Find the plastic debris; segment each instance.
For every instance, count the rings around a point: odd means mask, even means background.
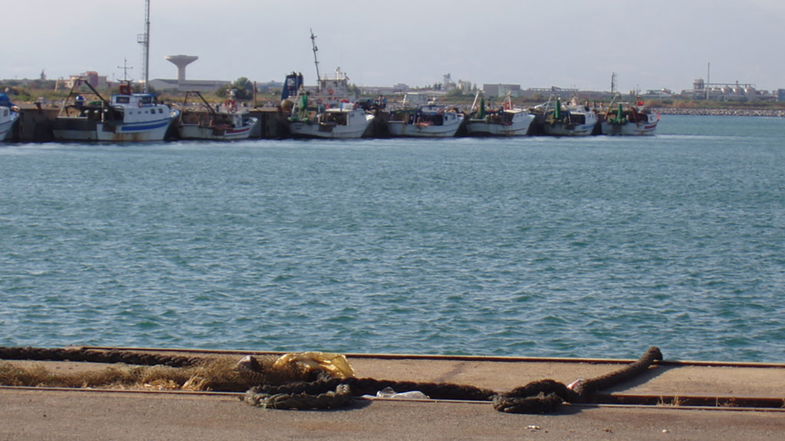
[[[274,369],[284,368],[288,365],[294,364],[306,371],[319,370],[329,373],[332,377],[343,379],[355,377],[355,372],[344,355],[340,354],[320,352],[303,352],[301,353],[288,353],[278,358],[274,363],[272,367]]]
[[[576,388],[585,384],[585,380],[583,378],[579,378],[567,385],[567,388],[571,390],[576,390]]]
[[[431,399],[421,391],[412,391],[402,392],[398,393],[390,387],[387,387],[379,391],[378,390],[376,397],[379,398],[402,399]]]

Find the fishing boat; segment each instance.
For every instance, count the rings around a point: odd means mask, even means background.
[[[129,83],[121,84],[119,94],[112,95],[110,100],[106,100],[88,83],[82,83],[87,85],[97,100],[87,102],[81,94],[76,94],[73,87],[53,124],[53,134],[55,139],[61,141],[143,142],[163,140],[172,121],[179,115],[179,111],[175,110],[164,104],[158,103],[154,95],[147,93],[134,93]],[[73,104],[68,101],[75,96]]]
[[[318,77],[318,85],[315,90],[305,90],[302,74],[292,73],[287,75],[282,92],[282,107],[290,112],[288,120],[291,136],[299,138],[317,138],[350,139],[363,137],[375,116],[354,104],[356,97],[348,83],[349,77],[338,68],[333,76],[326,75]]]
[[[253,128],[259,120],[245,112],[240,112],[235,100],[229,98],[224,104],[224,111],[219,112],[197,91],[186,92],[181,113],[175,123],[180,139],[197,140],[217,140],[224,141],[248,139]],[[190,97],[199,97],[199,109],[193,110],[188,106]]]
[[[299,101],[303,104],[294,108],[289,119],[289,127],[291,135],[295,137],[320,138],[348,139],[361,138],[365,133],[375,116],[349,102],[342,102],[336,107],[327,107],[323,105],[317,105],[316,110],[309,109],[307,102],[307,95],[303,95]]]
[[[654,135],[660,119],[659,115],[654,114],[644,107],[644,103],[640,100],[634,105],[626,103],[620,103],[616,106],[613,102],[609,105],[609,110],[602,115],[601,129],[603,134],[613,136],[617,135],[634,136],[650,136]]]
[[[486,109],[484,98],[480,100],[479,110],[472,114],[467,123],[467,134],[473,136],[522,136],[527,134],[530,126],[535,116],[525,109],[512,106],[511,98],[508,96],[504,105],[498,109],[492,110]],[[475,97],[475,101],[472,106],[473,111],[476,107],[476,103],[479,92]]]
[[[18,109],[10,100],[5,93],[0,93],[0,141],[2,141],[9,137],[13,127],[19,116]]]
[[[541,113],[542,117],[542,130],[546,135],[557,136],[587,136],[592,134],[596,126],[598,121],[596,113],[587,105],[580,105],[574,97],[568,105],[563,105],[558,97],[552,107],[550,101],[543,106],[539,106],[534,110]]]
[[[390,117],[387,123],[390,134],[397,137],[453,137],[461,126],[464,120],[464,115],[455,109],[449,109],[443,106],[432,103],[412,109],[402,109],[391,112]]]

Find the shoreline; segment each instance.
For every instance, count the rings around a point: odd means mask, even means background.
[[[720,108],[686,108],[664,107],[652,107],[651,111],[664,115],[681,115],[704,116],[735,116],[758,117],[785,117],[785,110],[779,109],[742,109]]]

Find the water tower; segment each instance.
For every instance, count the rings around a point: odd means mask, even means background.
[[[186,81],[186,66],[198,59],[198,56],[178,55],[172,55],[170,56],[166,56],[165,59],[176,65],[178,69],[178,82]]]

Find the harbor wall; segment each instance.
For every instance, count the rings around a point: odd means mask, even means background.
[[[27,109],[20,109],[20,114],[19,119],[9,140],[23,142],[48,142],[53,140],[52,127],[54,121],[59,113],[58,109],[29,108]]]
[[[52,130],[53,124],[59,113],[59,109],[51,108],[24,107],[19,110],[20,115],[18,121],[9,137],[9,141],[24,142],[50,142],[54,140]],[[285,116],[276,108],[253,109],[249,113],[260,121],[252,131],[251,138],[262,139],[279,139],[288,137],[289,133]],[[176,138],[176,131],[173,126],[167,134],[167,139]]]

